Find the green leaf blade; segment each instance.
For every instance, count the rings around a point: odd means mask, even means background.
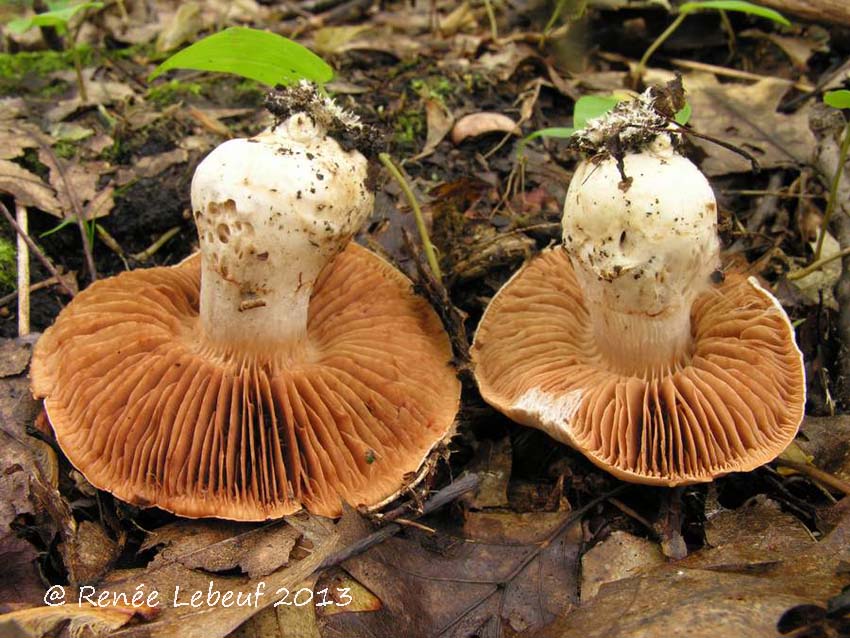
[[[543,137],[551,137],[564,139],[569,138],[575,133],[576,129],[571,127],[554,127],[552,128],[548,128],[540,129],[531,133],[522,140],[525,143]]]
[[[850,90],[835,90],[833,91],[829,91],[824,94],[823,100],[827,105],[837,109],[846,109],[850,108]]]
[[[733,11],[753,15],[764,18],[785,26],[790,26],[791,23],[780,13],[774,10],[741,0],[704,0],[698,1],[687,2],[679,7],[679,14],[684,15],[703,10],[718,10]]]
[[[603,116],[614,108],[623,98],[615,96],[583,96],[575,103],[573,125],[576,130],[582,129],[586,127],[588,121]]]
[[[34,15],[28,18],[20,18],[10,21],[6,26],[9,32],[15,34],[19,35],[35,27],[54,27],[60,29],[65,29],[72,18],[79,13],[88,9],[99,9],[104,6],[102,2],[83,2],[78,4],[64,6],[42,13]]]
[[[270,32],[243,27],[232,27],[203,39],[173,55],[155,69],[148,79],[152,80],[168,70],[177,68],[229,73],[254,80],[272,87],[278,84],[289,84],[305,79],[318,84],[324,84],[333,78],[333,70],[324,60],[296,42]]]

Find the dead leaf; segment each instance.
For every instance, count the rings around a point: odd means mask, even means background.
[[[281,523],[275,523],[258,528],[225,521],[179,521],[151,531],[142,546],[143,551],[158,546],[164,546],[149,566],[154,567],[170,562],[177,562],[191,569],[202,569],[209,572],[223,572],[239,567],[241,572],[255,578],[267,575],[288,564],[290,552],[302,534],[291,526]]]
[[[101,175],[109,171],[111,167],[104,161],[66,161],[44,148],[40,148],[38,154],[40,161],[50,168],[49,182],[57,194],[61,210],[53,215],[66,218],[76,215],[78,210],[86,221],[108,215],[114,206],[113,188],[98,188]]]
[[[745,37],[765,39],[773,43],[785,53],[796,69],[805,72],[808,68],[808,60],[817,52],[829,52],[829,33],[825,30],[812,24],[805,35],[783,35],[778,33],[764,32],[758,29],[748,29],[739,33],[738,37]]]
[[[458,145],[468,138],[475,137],[489,133],[498,132],[520,135],[520,131],[516,123],[510,118],[504,114],[491,112],[478,112],[461,117],[454,125],[451,132],[451,139],[454,144]]]
[[[720,83],[714,75],[694,72],[683,77],[687,99],[692,107],[693,114],[689,124],[698,133],[711,136],[741,148],[755,156],[762,169],[800,165],[809,162],[815,150],[815,139],[808,126],[808,106],[790,114],[777,113],[779,102],[788,90],[788,83],[779,80],[765,79],[750,85],[735,83]],[[692,139],[707,155],[701,165],[701,170],[708,176],[749,172],[752,168],[749,161],[740,155],[706,140]]]
[[[108,105],[135,96],[134,90],[127,84],[94,76],[95,69],[83,69],[83,75],[88,99],[84,102],[79,94],[70,99],[58,101],[57,105],[48,110],[46,114],[47,119],[52,122],[60,122],[82,108],[101,105]],[[76,84],[76,77],[73,71],[57,71],[50,76],[62,79],[71,84]]]
[[[45,212],[59,216],[62,214],[62,207],[56,196],[55,191],[43,182],[39,177],[13,162],[0,158],[0,191],[12,195],[19,204],[29,207],[35,207]]]
[[[797,444],[804,452],[812,457],[814,465],[850,483],[850,416],[845,415],[830,417],[821,417],[807,416],[801,427],[801,434],[796,440]]]
[[[585,604],[595,597],[602,585],[647,572],[667,562],[658,544],[621,531],[614,531],[609,537],[584,554],[581,561],[582,571],[581,602]]]
[[[454,8],[446,17],[441,19],[439,23],[439,27],[440,33],[444,36],[452,36],[461,31],[468,30],[475,30],[478,26],[474,12],[469,2],[464,1]]]
[[[337,55],[344,52],[349,44],[359,36],[363,34],[371,28],[368,24],[354,25],[332,26],[320,28],[314,33],[312,49],[320,56],[330,56]]]
[[[454,121],[454,117],[441,100],[430,98],[425,101],[425,105],[427,128],[427,134],[425,143],[421,152],[411,160],[419,160],[433,153],[436,148],[452,128]]]
[[[178,148],[171,151],[143,157],[136,162],[129,168],[123,168],[119,169],[116,179],[117,186],[123,186],[134,180],[155,177],[174,165],[188,162],[189,152],[183,148]]]
[[[381,601],[382,609],[369,613],[341,614],[320,618],[323,638],[351,638],[406,635],[455,637],[512,635],[516,632],[542,626],[577,601],[577,563],[581,533],[580,526],[570,524],[567,513],[544,517],[545,524],[532,514],[525,517],[510,512],[486,514],[502,518],[493,537],[481,539],[468,539],[441,534],[430,536],[411,529],[404,538],[392,538],[363,555],[347,560],[342,567]],[[537,533],[543,532],[531,542],[519,538],[530,536],[529,525]]]
[[[68,623],[67,631],[72,636],[104,637],[124,626],[136,615],[151,615],[150,610],[116,606],[104,608],[96,608],[86,605],[63,605],[51,607],[38,607],[0,615],[0,635],[9,638],[38,638],[56,635],[54,632],[64,623]]]
[[[14,159],[22,155],[26,149],[37,147],[38,143],[29,132],[16,123],[0,124],[0,160],[9,160]]]
[[[174,17],[167,22],[157,38],[155,46],[156,51],[160,53],[170,51],[194,39],[204,26],[204,22],[201,13],[201,5],[196,2],[184,2],[179,5]]]
[[[497,441],[485,440],[481,441],[472,460],[467,467],[467,471],[476,474],[479,478],[479,487],[475,492],[468,495],[464,499],[470,507],[477,509],[509,506],[508,485],[511,473],[512,459],[510,437],[505,437]]]
[[[817,604],[840,592],[847,577],[841,571],[850,556],[850,517],[845,515],[843,522],[820,543],[813,540],[792,516],[782,513],[775,504],[762,500],[733,511],[721,511],[707,525],[708,541],[717,545],[692,554],[686,559],[634,576],[603,585],[590,603],[559,619],[541,631],[528,634],[528,638],[652,638],[659,636],[702,638],[733,636],[743,638],[776,638],[776,622],[788,608],[802,604]]]
[[[484,72],[496,76],[498,80],[503,82],[510,79],[522,63],[529,59],[535,59],[539,57],[538,52],[527,44],[511,42],[500,47],[495,51],[486,53],[480,56],[475,65],[479,69]]]

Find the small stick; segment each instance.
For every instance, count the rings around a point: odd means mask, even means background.
[[[30,333],[30,263],[29,248],[24,238],[28,232],[28,222],[26,206],[16,201],[16,221],[22,232],[17,235],[17,279],[18,301],[18,336],[23,337]]]
[[[73,282],[74,273],[69,273],[61,281],[52,276],[44,280],[30,285],[29,288],[29,292],[32,293],[48,287],[62,283],[67,279]],[[0,308],[14,301],[18,298],[18,289],[0,298]]]
[[[140,261],[145,261],[149,259],[167,242],[180,232],[180,226],[175,226],[167,231],[156,240],[147,248],[141,252],[129,255],[135,260]]]
[[[820,259],[801,269],[789,273],[786,277],[787,280],[792,281],[798,280],[819,269],[825,265],[833,261],[844,257],[850,255],[850,247],[847,247],[832,255]]]
[[[351,545],[325,558],[315,571],[319,571],[339,564],[367,550],[373,546],[400,532],[403,527],[397,523],[390,523]],[[474,474],[469,474],[460,478],[435,494],[431,499],[424,504],[422,515],[428,514],[451,502],[465,493],[477,488],[479,484],[479,477]]]
[[[850,484],[843,480],[831,474],[809,464],[778,458],[776,461],[777,465],[789,468],[807,476],[813,480],[846,495],[850,495]]]
[[[442,275],[433,245],[430,240],[421,209],[418,202],[409,185],[402,174],[392,161],[391,157],[386,153],[379,153],[379,159],[397,182],[402,190],[410,205],[413,211],[420,237],[427,260],[434,276],[438,281],[442,281]]]
[[[67,286],[56,268],[32,240],[24,230],[20,226],[4,204],[0,201],[0,211],[19,236],[23,238],[32,254],[34,254],[49,272],[55,278],[71,297],[75,297],[75,293]]]

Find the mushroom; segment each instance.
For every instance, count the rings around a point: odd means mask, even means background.
[[[578,142],[593,155],[578,166],[565,197],[562,244],[535,257],[504,285],[486,309],[471,349],[476,379],[484,400],[517,422],[546,431],[551,437],[577,448],[594,463],[625,481],[672,486],[707,481],[731,471],[748,471],[775,458],[794,437],[804,414],[805,384],[803,361],[789,319],[776,299],[754,278],[736,274],[720,277],[715,198],[707,179],[676,149],[677,138],[659,104],[660,95],[652,90],[591,125]]]
[[[138,506],[156,506],[183,516],[259,520],[283,516],[304,507],[316,514],[336,516],[343,503],[373,507],[386,503],[414,481],[433,448],[451,434],[461,389],[452,366],[450,341],[433,309],[413,292],[411,282],[385,260],[349,241],[373,207],[366,157],[340,145],[367,132],[361,123],[302,85],[286,93],[285,119],[253,138],[229,140],[211,152],[197,167],[190,191],[201,251],[176,266],[131,271],[96,282],[72,301],[39,340],[31,367],[33,395],[41,398],[62,450],[92,484]]]

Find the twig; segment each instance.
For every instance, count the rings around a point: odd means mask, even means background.
[[[436,632],[434,636],[441,636],[445,634],[453,627],[463,620],[470,612],[477,608],[497,592],[501,591],[500,608],[503,606],[505,597],[508,591],[507,585],[547,548],[563,534],[570,527],[581,520],[586,513],[599,504],[616,495],[625,489],[628,485],[622,484],[605,494],[591,501],[581,508],[573,512],[548,535],[526,556],[504,577],[492,582],[492,587],[483,594],[456,618]]]
[[[32,293],[54,285],[61,284],[67,280],[73,281],[74,273],[72,272],[67,274],[60,280],[52,276],[39,282],[29,285],[29,292]],[[12,292],[0,298],[0,308],[18,299],[19,293],[17,289]]]
[[[149,259],[164,245],[171,239],[180,232],[180,226],[175,226],[164,233],[147,248],[140,252],[129,255],[135,260],[144,262]]]
[[[850,255],[850,247],[846,247],[835,254],[820,259],[801,269],[791,272],[786,275],[786,279],[790,281],[794,281],[802,278],[819,269],[825,265],[833,261]]]
[[[418,202],[409,185],[402,174],[392,161],[391,157],[386,153],[380,153],[378,157],[381,162],[390,173],[399,185],[413,211],[416,223],[427,260],[434,276],[438,281],[442,281],[442,275],[433,245],[430,240],[421,209]]]
[[[639,82],[645,71],[648,61],[655,52],[676,30],[682,23],[688,14],[684,13],[680,13],[674,20],[655,40],[647,49],[635,68],[634,76]]]
[[[30,333],[30,263],[29,248],[25,239],[28,233],[28,222],[26,206],[16,201],[16,221],[22,232],[17,235],[17,273],[18,307],[18,336],[23,337]]]
[[[57,171],[64,186],[67,197],[71,204],[77,223],[80,232],[86,264],[89,271],[90,278],[93,283],[97,278],[97,273],[89,238],[84,222],[82,209],[70,182],[60,161],[50,145],[46,143],[40,136],[28,131],[27,135],[34,140],[41,150],[43,150]]]
[[[339,564],[359,554],[380,543],[401,531],[402,526],[397,523],[390,523],[356,542],[350,546],[325,558],[315,571],[319,571]],[[477,488],[479,484],[479,477],[474,474],[467,474],[438,492],[424,504],[422,515],[428,514],[453,501],[463,494]]]
[[[790,468],[807,476],[811,479],[846,495],[850,495],[850,484],[840,478],[811,465],[781,458],[776,459],[777,465]]]
[[[75,293],[67,286],[57,270],[50,260],[44,254],[20,226],[4,204],[0,201],[0,211],[9,223],[15,230],[25,241],[31,253],[35,255],[44,266],[49,273],[56,278],[71,297],[75,297]]]
[[[844,172],[850,146],[850,124],[848,124],[843,131],[843,136],[839,150],[837,169],[835,171],[830,184],[829,196],[827,205],[821,225],[821,231],[819,235],[814,257],[816,261],[820,259],[822,248],[828,225],[836,206],[840,181]]]

